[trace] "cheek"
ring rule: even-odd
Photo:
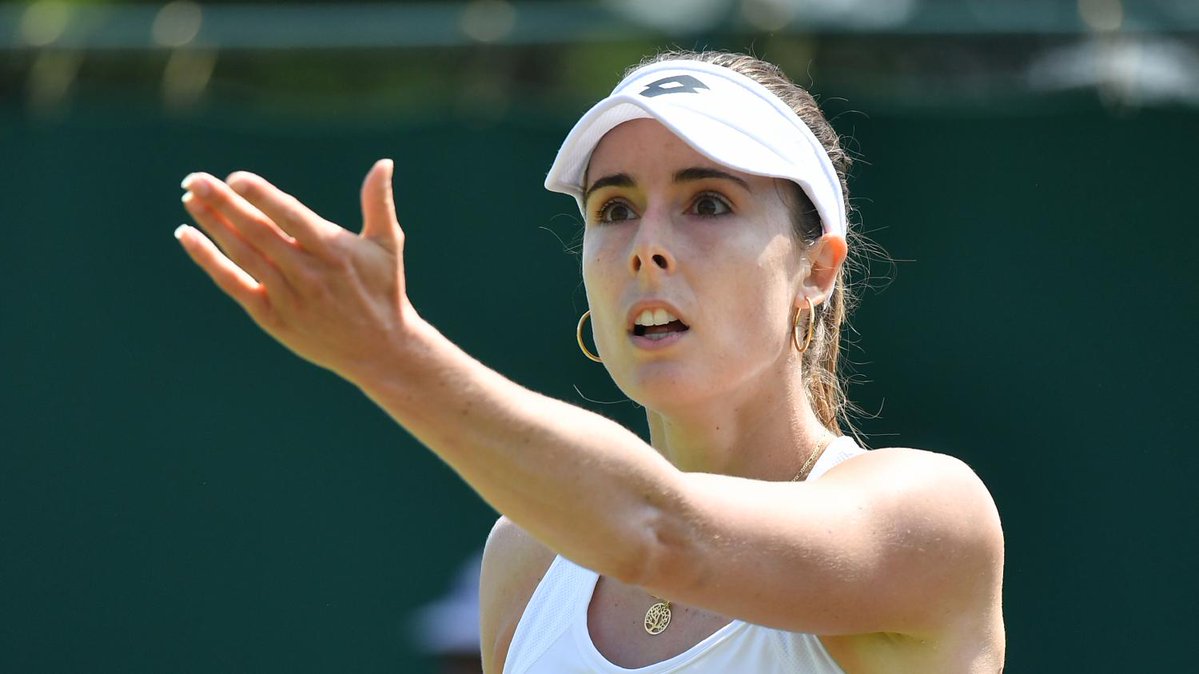
[[[603,277],[615,277],[624,261],[624,252],[628,248],[627,228],[615,227],[592,227],[585,230],[582,247],[582,267],[585,280],[597,280]]]
[[[582,261],[582,273],[584,288],[587,300],[587,310],[591,311],[589,333],[589,340],[593,341],[598,351],[604,359],[604,366],[613,377],[617,376],[613,368],[619,366],[613,350],[624,333],[624,318],[619,313],[620,284],[616,280],[618,276],[612,269],[612,256],[603,250],[585,246]]]
[[[589,232],[584,235],[581,263],[583,280],[589,306],[593,312],[593,318],[598,313],[602,315],[616,290],[614,286],[618,275],[613,267],[619,260],[610,237]]]
[[[724,328],[721,332],[728,348],[733,352],[745,355],[765,349],[771,351],[776,349],[789,326],[794,289],[791,280],[793,273],[787,257],[792,251],[785,241],[772,241],[764,245],[759,240],[756,245],[741,247],[726,246],[726,254],[712,258],[712,264],[720,267],[702,277],[709,290],[707,296],[720,299],[719,313]]]
[[[605,261],[605,256],[593,237],[589,235],[584,236],[581,258],[581,271],[584,283],[588,295],[590,298],[592,289],[597,283],[601,282],[604,276],[603,269]]]

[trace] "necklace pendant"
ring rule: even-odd
[[[671,620],[671,612],[670,603],[666,601],[658,601],[647,610],[644,621],[644,627],[647,633],[654,636],[662,633],[668,626]]]

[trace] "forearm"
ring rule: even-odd
[[[265,330],[299,356],[341,374],[360,388],[461,475],[485,500],[548,546],[603,573],[625,578],[637,573],[655,534],[656,519],[677,492],[678,472],[635,435],[602,417],[528,391],[476,362],[422,321],[408,303],[403,263],[404,235],[395,217],[391,185],[392,162],[376,162],[362,188],[364,228],[356,236],[327,221],[258,176],[237,172],[227,183],[198,172],[185,179],[187,210],[220,247],[193,229],[184,226],[175,233],[194,261]]]
[[[662,457],[632,432],[598,415],[525,389],[474,360],[422,320],[414,319],[402,345],[387,347],[386,355],[369,375],[354,378],[358,387],[465,479],[489,504],[556,551],[599,572],[627,579],[637,576],[653,543],[658,522],[676,497],[679,473]]]

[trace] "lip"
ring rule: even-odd
[[[644,336],[640,336],[630,333],[629,338],[633,345],[639,349],[649,351],[659,350],[668,348],[681,340],[687,333],[687,331],[680,331],[671,333],[659,339],[653,339]]]

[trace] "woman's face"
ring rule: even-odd
[[[587,170],[583,272],[597,348],[617,385],[634,400],[658,412],[717,397],[733,403],[765,378],[792,369],[791,324],[808,265],[792,232],[791,208],[783,181],[734,171],[701,155],[655,120],[637,119],[617,126],[598,143]]]

